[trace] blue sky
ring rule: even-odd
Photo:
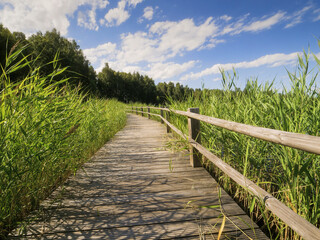
[[[308,48],[320,57],[320,51],[317,41],[320,36],[320,2],[316,0],[307,1],[303,0],[145,0],[28,0],[21,1],[14,0],[0,0],[0,22],[11,30],[24,32],[27,36],[38,31],[44,32],[55,28],[64,36],[77,42],[98,73],[107,62],[112,69],[119,71],[132,72],[136,71],[148,75],[154,79],[156,83],[174,81],[195,88],[199,88],[203,85],[208,88],[221,88],[221,76],[219,72],[219,68],[230,70],[235,67],[238,74],[237,86],[243,87],[247,79],[258,77],[260,83],[276,79],[276,88],[282,88],[282,84],[289,86],[286,70],[295,71],[297,62],[297,55]]]

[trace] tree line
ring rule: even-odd
[[[66,81],[70,86],[77,87],[84,93],[103,98],[115,98],[123,102],[137,102],[157,104],[164,104],[168,99],[177,100],[182,100],[186,97],[192,95],[200,95],[201,89],[195,90],[177,83],[167,83],[161,82],[156,85],[153,79],[146,75],[142,75],[138,72],[132,73],[118,72],[111,69],[107,62],[101,72],[97,74],[94,69],[84,55],[78,44],[73,40],[69,40],[61,35],[56,29],[44,33],[40,32],[34,34],[27,38],[23,32],[12,32],[7,28],[0,24],[0,63],[1,71],[5,70],[7,56],[13,52],[13,49],[21,49],[21,55],[15,59],[16,62],[21,61],[25,58],[29,61],[34,61],[41,74],[48,75],[58,68],[59,69],[67,68],[68,69],[59,75],[59,79],[51,79],[51,81],[59,81],[62,79],[69,79]],[[10,81],[17,82],[25,78],[29,71],[28,64],[21,69],[10,75]],[[0,89],[3,85],[1,82]]]

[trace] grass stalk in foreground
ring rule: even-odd
[[[66,179],[69,174],[75,171],[99,148],[119,130],[125,125],[126,117],[123,104],[113,100],[101,100],[87,97],[84,101],[84,96],[79,94],[77,90],[71,90],[66,86],[61,89],[60,85],[66,81],[54,82],[55,77],[66,69],[57,69],[51,74],[47,76],[41,76],[38,68],[34,68],[33,62],[23,57],[23,61],[15,62],[16,56],[22,52],[18,49],[14,51],[7,58],[7,64],[2,70],[0,77],[0,194],[0,238],[5,236],[16,224],[20,220],[27,215],[30,211],[38,206],[40,201],[50,194],[58,185]],[[14,83],[10,81],[10,74],[20,69],[23,66],[30,66],[30,71],[26,78],[20,82]]]
[[[293,210],[316,226],[320,228],[320,156],[283,146],[256,139],[207,124],[201,122],[201,142],[215,154],[280,200]],[[243,91],[238,90],[235,85],[236,73],[229,75],[222,73],[226,90],[218,94],[211,94],[204,91],[201,99],[190,98],[183,102],[171,101],[169,108],[187,111],[189,107],[200,107],[200,114],[251,125],[292,132],[320,136],[320,99],[319,90],[316,85],[317,73],[312,76],[309,67],[309,54],[305,53],[302,57],[298,57],[298,67],[295,73],[288,72],[288,76],[291,82],[291,88],[280,93],[272,88],[272,84],[259,85],[257,80],[248,80],[246,87]],[[208,166],[223,188],[236,197],[247,210],[251,216],[261,223],[272,239],[301,239],[297,235],[275,216],[264,209],[264,205],[260,203],[246,191],[235,184],[226,176],[213,166]],[[171,121],[187,134],[187,118],[171,114]],[[320,68],[320,61],[314,56],[316,60]]]

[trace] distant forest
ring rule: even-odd
[[[18,32],[11,32],[0,23],[0,68],[4,68],[7,56],[13,52],[13,49],[21,49],[22,54],[15,58],[16,63],[20,61],[24,62],[24,57],[30,61],[34,61],[39,68],[40,73],[47,76],[54,70],[68,68],[60,75],[59,79],[51,79],[51,81],[58,81],[63,78],[68,79],[67,84],[72,87],[78,87],[84,93],[102,98],[115,98],[125,103],[134,102],[138,102],[152,104],[165,104],[167,99],[178,100],[182,100],[189,96],[201,97],[201,89],[193,89],[178,83],[165,83],[161,82],[156,85],[153,79],[145,75],[142,75],[137,72],[133,73],[117,72],[110,68],[107,62],[100,73],[97,74],[94,69],[84,55],[78,44],[73,40],[71,41],[61,36],[57,30],[48,31],[44,34],[39,32],[27,38],[24,33]],[[26,63],[24,67],[9,75],[12,82],[18,82],[25,78],[29,71],[29,67]],[[0,91],[4,86],[0,82]],[[15,62],[10,63],[13,67]]]

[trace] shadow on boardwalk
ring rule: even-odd
[[[218,194],[219,188],[214,179],[202,168],[193,168],[189,166],[189,159],[187,153],[172,153],[164,149],[166,134],[165,127],[159,123],[139,116],[129,114],[126,128],[121,131],[109,142],[97,152],[90,162],[86,163],[83,170],[78,171],[76,175],[68,179],[64,186],[56,190],[51,197],[42,203],[41,208],[30,216],[24,232],[20,235],[18,229],[13,232],[11,238],[28,239],[170,239],[174,238],[189,239],[216,239],[223,219],[222,210],[227,217],[226,223],[223,230],[223,238],[230,239],[248,239],[249,235],[252,239],[268,239],[221,188],[221,199]],[[216,206],[213,208],[201,208],[197,206]],[[171,160],[173,168],[168,168]]]

